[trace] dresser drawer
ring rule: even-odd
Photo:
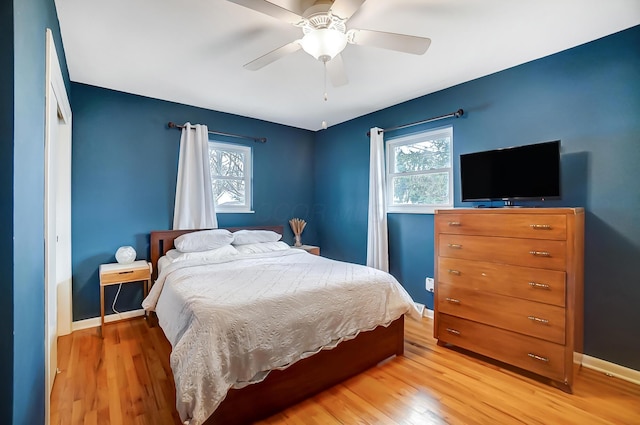
[[[561,214],[488,214],[439,214],[435,216],[436,223],[441,233],[487,236],[495,236],[542,239],[565,240],[567,227],[566,216]]]
[[[566,273],[562,271],[540,269],[502,264],[443,257],[438,257],[438,283],[447,284],[466,289],[489,292],[565,307],[566,293]]]
[[[444,314],[439,314],[436,332],[437,337],[440,341],[452,344],[528,370],[543,376],[559,381],[565,381],[564,358],[564,346],[532,337]]]
[[[560,344],[565,344],[565,309],[560,307],[486,292],[477,291],[456,287],[438,282],[437,290],[437,310],[442,313],[485,323],[490,325],[543,339]]]
[[[516,265],[528,267],[562,270],[566,269],[566,241],[552,240],[528,239],[444,234],[439,234],[438,241],[438,256]]]

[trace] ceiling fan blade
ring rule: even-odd
[[[334,87],[338,87],[344,85],[348,83],[348,78],[344,66],[342,55],[338,54],[332,59],[326,63],[327,71],[332,84]]]
[[[431,39],[423,37],[376,31],[352,29],[348,31],[348,42],[352,44],[370,46],[397,51],[419,55],[424,54],[431,44]]]
[[[294,25],[304,20],[303,17],[289,10],[265,0],[227,0],[233,3],[237,4],[278,19]]]
[[[299,43],[299,39],[295,41],[280,47],[250,62],[244,65],[244,68],[249,70],[254,71],[258,70],[271,63],[287,55],[295,52],[301,49],[301,45]]]
[[[333,4],[330,9],[332,14],[346,20],[350,18],[362,5],[367,0],[336,0]]]

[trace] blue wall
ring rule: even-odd
[[[12,412],[1,412],[3,423],[24,424],[44,423],[45,384],[44,365],[44,149],[45,101],[45,29],[51,27],[59,56],[65,84],[69,84],[66,64],[55,7],[53,0],[22,0],[13,2],[13,46],[14,60],[5,65],[13,66],[14,99],[13,110],[13,153],[8,157],[13,159],[13,202],[8,204],[13,206],[13,264],[10,268],[13,272],[13,315],[13,336],[5,350],[13,350],[13,379],[3,374],[2,381],[12,383],[12,392],[2,394],[12,402]],[[3,211],[0,219],[10,222]],[[3,9],[3,20],[7,17]]]
[[[640,223],[637,219],[640,208],[640,118],[640,27],[635,27],[594,42],[370,114],[317,133],[315,151],[316,219],[323,255],[343,260],[365,263],[366,243],[369,153],[367,132],[370,127],[390,127],[448,113],[463,107],[465,114],[462,118],[428,124],[403,131],[423,130],[451,124],[454,130],[455,206],[471,205],[460,202],[458,163],[460,153],[559,139],[562,143],[562,201],[546,202],[545,206],[577,206],[586,208],[585,277],[585,354],[640,370],[640,343],[637,326],[640,321],[640,287],[636,264],[640,255]],[[434,246],[433,239],[433,215],[389,214],[390,269],[417,301],[433,308],[433,296],[424,289],[424,277],[433,275]],[[388,133],[385,138],[399,136],[402,132]]]
[[[72,107],[74,115],[72,169],[73,318],[77,320],[99,316],[99,285],[98,270],[100,263],[115,262],[114,253],[120,245],[132,245],[138,253],[137,259],[149,258],[149,231],[170,229],[172,225],[179,146],[180,132],[167,128],[167,121],[207,124],[210,130],[269,138],[266,144],[238,139],[218,139],[253,147],[254,214],[218,214],[219,227],[280,224],[285,226],[285,240],[291,243],[293,238],[287,221],[294,216],[309,221],[302,238],[308,243],[316,243],[316,230],[312,219],[313,191],[313,132],[224,113],[73,83],[72,88]],[[115,308],[122,311],[140,308],[142,294],[141,285],[124,285]],[[106,291],[106,314],[110,313],[116,286]]]
[[[0,142],[0,245],[2,249],[0,257],[0,270],[13,271],[13,174],[14,96],[14,77],[13,60],[14,56],[13,13],[13,2],[0,2],[0,71],[0,126],[3,130],[3,136]],[[12,419],[12,396],[6,396],[12,394],[13,386],[13,352],[11,348],[13,343],[13,272],[0,274],[0,291],[3,295],[0,299],[0,330],[0,341],[4,341],[10,348],[0,350],[0,395],[0,417],[6,419],[9,424]]]

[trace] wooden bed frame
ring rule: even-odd
[[[222,403],[208,419],[204,425],[222,424],[226,425],[250,423],[270,416],[332,386],[364,371],[392,356],[404,354],[404,315],[386,327],[380,326],[370,332],[362,332],[354,339],[342,342],[332,350],[323,350],[310,357],[301,360],[286,369],[271,371],[264,381],[239,389],[231,389]],[[158,259],[174,246],[174,239],[181,235],[196,230],[151,231],[151,261],[153,265],[153,283],[157,277],[157,267]],[[263,226],[259,227],[226,228],[232,232],[245,229],[258,230],[271,230],[283,235],[283,226]],[[155,321],[149,320],[152,327]]]

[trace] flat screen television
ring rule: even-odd
[[[525,200],[556,199],[560,198],[560,140],[465,154],[460,155],[460,165],[462,201]]]

